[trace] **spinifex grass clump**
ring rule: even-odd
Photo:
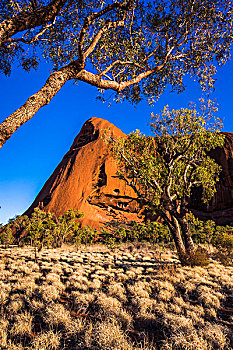
[[[149,245],[138,250],[135,246],[133,254],[126,245],[121,245],[119,249],[112,251],[105,247],[97,246],[77,250],[75,247],[43,250],[38,253],[38,263],[34,263],[34,253],[32,248],[18,248],[0,249],[0,342],[2,350],[20,349],[25,350],[74,350],[78,349],[95,350],[136,350],[165,350],[169,349],[200,350],[228,350],[233,347],[232,324],[232,304],[233,268],[224,266],[215,261],[211,261],[208,267],[182,267],[178,262],[177,255],[172,251],[163,252],[161,261],[159,251]]]

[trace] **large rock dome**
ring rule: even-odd
[[[113,135],[120,137],[126,136],[122,131],[112,124],[105,120],[98,118],[90,118],[83,126],[80,132],[75,139],[71,147],[53,173],[47,181],[33,203],[25,214],[30,215],[33,211],[35,207],[39,207],[56,215],[64,214],[68,209],[72,208],[77,209],[85,214],[82,220],[83,225],[88,225],[98,228],[104,223],[114,220],[122,221],[129,220],[139,221],[139,208],[134,191],[122,180],[116,177],[117,166],[109,151],[106,143],[103,139],[104,130],[108,129]],[[222,171],[219,182],[217,185],[217,191],[213,198],[207,206],[201,203],[201,194],[199,190],[194,191],[190,204],[190,206],[196,215],[205,220],[211,219],[216,221],[219,224],[233,224],[233,134],[229,133],[225,133],[225,144],[223,148],[219,148],[212,151],[212,155],[218,164],[222,165]]]
[[[45,184],[33,203],[25,214],[30,215],[36,206],[59,215],[71,208],[77,209],[85,214],[81,224],[85,225],[88,224],[98,228],[105,222],[113,220],[137,220],[138,207],[134,191],[126,185],[124,181],[118,179],[116,176],[117,167],[108,150],[108,146],[102,137],[106,129],[116,136],[121,137],[125,136],[122,131],[107,121],[99,118],[90,118],[83,126],[80,132],[75,139],[70,149]]]

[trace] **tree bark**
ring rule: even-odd
[[[178,221],[175,217],[171,215],[171,217],[169,214],[169,218],[166,221],[167,225],[168,225],[174,240],[177,251],[179,256],[183,256],[186,255],[186,251],[185,246],[182,239],[180,227]]]
[[[68,0],[52,0],[49,5],[30,11],[24,11],[0,23],[0,46],[5,42],[11,37],[17,33],[46,24],[53,20],[58,13]]]
[[[195,249],[193,241],[189,230],[188,223],[185,216],[183,217],[179,217],[178,220],[181,230],[183,238],[186,251],[190,256],[194,251]]]
[[[23,105],[7,118],[4,120],[0,126],[0,149],[3,145],[12,135],[19,127],[32,118],[37,111],[42,107],[48,104],[66,82],[74,77],[74,67],[71,65],[69,65],[56,72],[52,73],[47,80],[44,86],[35,94],[28,98],[24,105]],[[79,73],[75,67],[75,73],[77,78]]]
[[[174,240],[175,244],[179,257],[180,260],[183,265],[185,265],[189,264],[189,258],[191,257],[195,250],[194,244],[189,230],[188,223],[185,216],[184,217],[180,217],[180,215],[176,215],[173,211],[171,213],[170,211],[166,213],[167,219],[166,217],[165,221],[169,227],[170,230]]]

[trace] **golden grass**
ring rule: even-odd
[[[109,250],[105,247],[87,247],[76,250],[72,248],[42,250],[38,255],[38,263],[34,262],[34,251],[29,248],[20,248],[0,249],[0,350],[60,350],[65,349],[102,350],[140,350],[228,350],[233,349],[233,314],[232,310],[233,298],[233,268],[224,266],[214,260],[206,267],[183,267],[177,263],[177,257],[173,251],[161,252],[148,246],[131,247],[123,246],[113,251]]]

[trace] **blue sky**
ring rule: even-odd
[[[84,122],[91,117],[98,117],[107,119],[126,133],[139,129],[148,135],[149,131],[148,124],[151,112],[159,112],[163,106],[168,104],[173,108],[186,107],[189,101],[197,102],[202,93],[198,84],[190,78],[186,78],[186,90],[182,94],[170,93],[168,88],[152,108],[144,101],[135,107],[126,102],[119,104],[112,103],[111,107],[96,100],[97,89],[81,82],[76,86],[71,82],[67,83],[48,105],[44,107],[28,122],[20,128],[0,150],[0,162],[1,166],[0,177],[0,223],[4,223],[16,215],[21,214],[26,210],[71,145],[74,138],[79,132]],[[49,74],[49,66],[42,64],[37,72],[32,71],[27,73],[18,68],[14,68],[10,77],[1,76],[0,85],[1,106],[0,123],[25,102],[27,98],[41,88]],[[224,131],[233,132],[232,106],[233,102],[233,64],[231,60],[224,67],[220,68],[216,76],[215,91],[210,98],[216,98],[219,105],[219,116],[224,118]]]

